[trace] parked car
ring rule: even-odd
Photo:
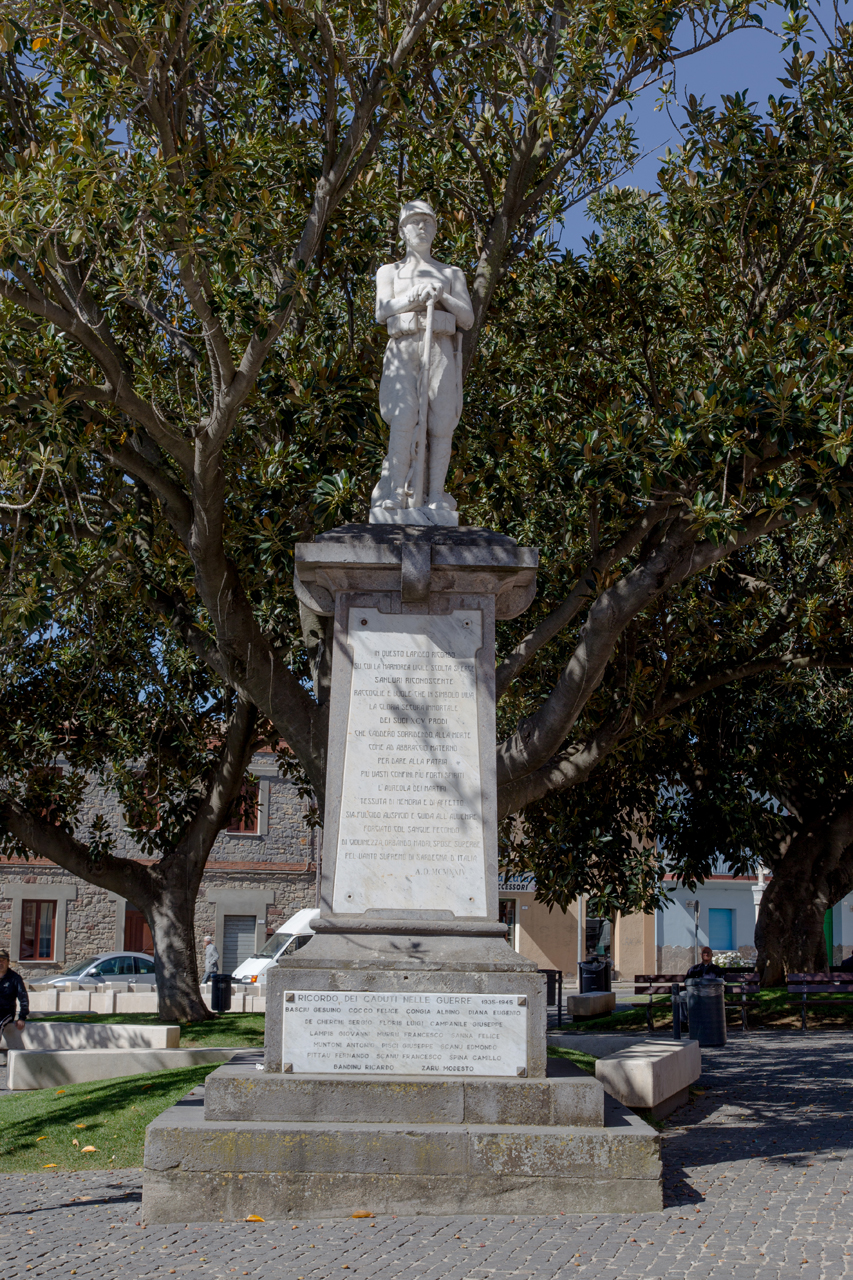
[[[306,944],[315,935],[310,922],[319,917],[320,913],[318,909],[302,909],[289,918],[274,934],[269,937],[263,949],[242,962],[232,976],[233,982],[252,984],[276,964],[280,957],[294,952]]]
[[[87,986],[93,986],[110,981],[132,981],[136,984],[155,984],[154,959],[142,953],[130,952],[113,952],[94,955],[72,965],[60,974],[44,980],[49,985],[61,985],[67,982],[74,982]]]

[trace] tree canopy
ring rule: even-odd
[[[6,626],[49,625],[54,595],[90,572],[83,546],[102,564],[119,562],[143,608],[286,739],[315,794],[323,797],[327,703],[307,689],[314,618],[301,635],[291,583],[293,543],[342,520],[363,518],[383,448],[374,400],[380,354],[372,314],[372,271],[392,254],[400,199],[428,193],[441,211],[442,255],[467,270],[477,318],[466,340],[466,403],[451,476],[466,522],[496,527],[542,550],[541,590],[531,613],[500,632],[498,780],[502,815],[550,813],[626,739],[637,698],[673,697],[671,651],[660,645],[667,680],[643,672],[637,646],[644,629],[667,626],[664,602],[769,538],[781,546],[805,520],[845,521],[850,504],[849,323],[849,32],[816,64],[796,43],[803,19],[794,14],[787,84],[763,111],[736,95],[717,109],[689,100],[683,147],[663,164],[660,195],[612,192],[599,202],[604,231],[582,259],[560,252],[552,232],[569,204],[617,175],[635,147],[617,106],[673,63],[760,16],[745,4],[471,5],[422,1],[361,11],[332,4],[91,5],[32,2],[5,7],[2,106],[9,137],[0,203],[5,421]],[[771,619],[743,600],[740,669],[759,659],[783,670],[793,660],[784,635],[764,644]],[[788,598],[781,552],[773,598]],[[795,652],[805,665],[825,660],[817,647]]]

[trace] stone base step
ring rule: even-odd
[[[237,1065],[222,1066],[206,1079],[205,1116],[208,1121],[238,1121],[375,1123],[570,1126],[602,1127],[604,1123],[604,1088],[595,1078],[581,1074],[564,1078],[531,1080],[498,1077],[470,1079],[463,1077],[426,1080],[420,1075],[365,1079],[260,1072]]]
[[[205,1120],[201,1089],[153,1121],[146,1133],[142,1213],[147,1224],[242,1219],[255,1212],[268,1220],[349,1215],[357,1211],[404,1214],[611,1212],[653,1212],[662,1209],[660,1136],[631,1113],[610,1104],[607,1128],[542,1126],[438,1124],[433,1125],[230,1122]]]

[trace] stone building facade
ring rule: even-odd
[[[250,774],[257,780],[257,813],[247,829],[223,831],[215,843],[206,868],[196,908],[196,937],[198,960],[202,964],[204,934],[213,934],[222,958],[234,965],[265,944],[266,938],[300,908],[315,906],[321,832],[309,828],[304,819],[305,807],[294,786],[279,775],[273,754],[267,751],[253,757]],[[25,977],[60,971],[90,955],[112,950],[151,950],[150,935],[133,905],[68,873],[45,859],[13,859],[0,866],[0,946],[9,950],[13,966]],[[142,857],[114,798],[92,788],[80,822],[83,830],[97,811],[106,815],[116,836],[116,853],[128,857]]]

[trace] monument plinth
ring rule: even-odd
[[[535,592],[536,553],[486,530],[373,524],[343,527],[295,549],[296,594],[314,612],[335,618],[320,919],[313,940],[278,966],[268,979],[264,1070],[228,1064],[207,1077],[204,1106],[178,1105],[148,1127],[143,1200],[147,1221],[328,1216],[366,1210],[376,1213],[518,1213],[655,1210],[661,1207],[659,1137],[625,1108],[612,1109],[599,1082],[566,1064],[546,1060],[545,980],[534,964],[512,950],[499,923],[495,777],[494,623],[526,609]]]

